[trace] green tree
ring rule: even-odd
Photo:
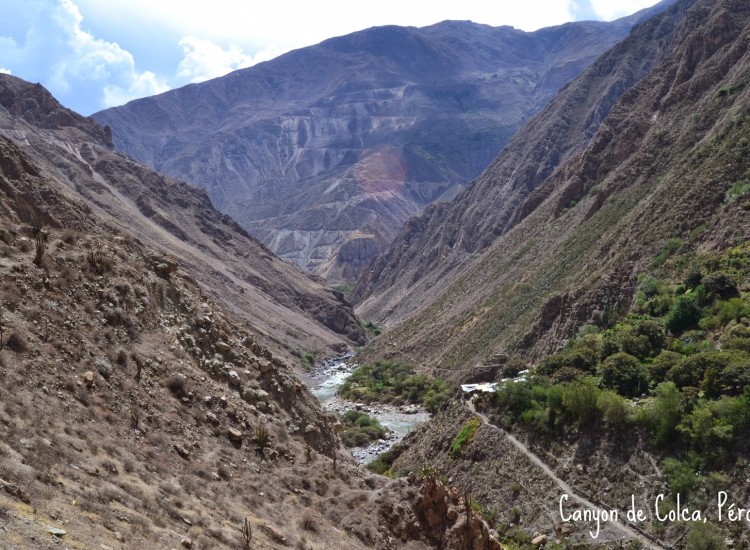
[[[678,334],[686,329],[696,325],[702,315],[696,297],[692,293],[678,296],[674,301],[666,317],[665,322],[665,327],[674,334]]]
[[[648,381],[646,369],[642,366],[637,358],[625,352],[619,352],[607,358],[600,366],[599,371],[604,386],[615,390],[622,395],[631,397],[639,395],[648,389]]]

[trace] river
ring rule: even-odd
[[[398,406],[375,404],[367,404],[348,401],[337,396],[337,390],[346,379],[358,366],[351,361],[353,354],[348,354],[337,358],[325,360],[315,365],[310,373],[306,374],[303,378],[313,394],[318,398],[326,409],[340,414],[353,409],[360,410],[377,419],[389,432],[388,438],[368,446],[351,448],[352,455],[359,464],[367,464],[401,440],[418,425],[429,420],[430,416],[424,409],[412,405]]]

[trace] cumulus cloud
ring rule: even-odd
[[[185,36],[178,42],[184,56],[177,68],[177,77],[195,83],[224,75],[232,71],[251,66],[260,62],[269,60],[281,53],[273,48],[266,49],[254,55],[246,54],[243,49],[235,45],[225,48],[211,41],[193,36]]]
[[[11,70],[6,68],[0,67],[0,73],[3,74],[12,74],[12,72]]]
[[[137,70],[133,56],[116,43],[97,38],[82,28],[83,18],[76,4],[71,0],[47,0],[43,9],[37,11],[22,41],[7,37],[0,38],[0,56],[17,75],[30,80],[37,80],[47,86],[65,105],[88,114],[94,108],[109,107],[143,95],[151,95],[167,90],[168,86],[152,73]]]

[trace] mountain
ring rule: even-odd
[[[448,21],[424,28],[378,27],[325,41],[318,45],[293,51],[274,60],[218,78],[93,114],[94,119],[112,128],[115,147],[163,173],[203,187],[218,210],[227,213],[278,255],[334,282],[354,279],[369,261],[386,247],[406,219],[431,203],[452,198],[462,185],[479,175],[519,126],[601,53],[626,36],[631,26],[669,3],[665,2],[654,8],[611,23],[578,22],[527,33],[508,27],[495,28],[470,22]]]
[[[738,201],[724,205],[725,194],[747,175],[744,160],[718,156],[717,139],[735,131],[747,98],[742,4],[681,1],[662,14],[636,27],[630,37],[597,61],[530,122],[477,180],[451,203],[434,206],[407,223],[386,254],[372,263],[353,292],[361,317],[393,328],[371,346],[373,356],[392,355],[465,373],[469,366],[490,361],[493,355],[518,351],[535,360],[556,349],[581,325],[612,322],[631,305],[639,275],[648,270],[652,260],[677,239],[686,250],[721,249],[747,236],[747,212]],[[715,13],[711,40],[704,20],[706,12]],[[709,155],[713,162],[696,160]],[[584,107],[571,112],[571,104]]]
[[[23,150],[45,179],[56,179],[77,192],[91,214],[79,214],[78,219],[93,216],[120,232],[128,232],[148,247],[168,252],[204,291],[250,320],[261,338],[274,347],[308,351],[344,348],[349,345],[363,342],[363,333],[355,317],[340,295],[276,257],[230,218],[214,209],[204,191],[158,174],[111,150],[110,130],[61,107],[43,87],[4,75],[0,79],[0,99],[3,135],[24,145]],[[64,221],[51,218],[45,222],[57,227],[64,226]]]
[[[478,263],[480,257],[499,241],[538,205],[539,189],[556,171],[560,173],[566,162],[578,157],[590,146],[595,135],[617,101],[668,56],[673,54],[677,37],[674,30],[681,23],[690,2],[682,2],[669,8],[663,16],[650,19],[634,28],[630,36],[607,52],[560,92],[556,98],[525,125],[483,173],[453,201],[431,206],[420,216],[409,220],[386,252],[371,263],[350,295],[362,317],[386,325],[392,325],[407,318],[425,304],[436,300],[447,287]],[[522,247],[529,242],[521,239]]]
[[[0,384],[0,544],[4,548],[277,548],[429,549],[437,537],[458,549],[499,550],[487,524],[453,491],[436,480],[406,482],[373,475],[359,467],[340,445],[337,416],[327,413],[297,377],[287,347],[298,345],[328,353],[362,341],[361,329],[340,296],[274,256],[226,216],[212,209],[205,192],[158,174],[111,150],[110,130],[61,106],[42,86],[0,74]]]
[[[385,255],[372,263],[354,290],[362,316],[385,327],[360,355],[360,361],[391,359],[450,380],[463,382],[498,381],[495,392],[476,396],[470,404],[453,400],[385,460],[384,469],[396,475],[430,464],[460,487],[472,490],[478,507],[495,520],[501,533],[541,533],[538,543],[576,533],[590,544],[611,544],[608,539],[593,541],[586,522],[562,518],[562,494],[581,495],[580,508],[628,510],[632,499],[649,507],[647,518],[634,524],[651,538],[633,544],[667,548],[723,548],[746,543],[747,536],[708,512],[705,523],[656,521],[653,504],[660,497],[670,505],[706,509],[719,490],[745,501],[750,407],[750,154],[750,3],[736,0],[681,0],[666,11],[635,27],[628,38],[601,57],[527,124],[482,175],[450,203],[433,206],[406,224]]]

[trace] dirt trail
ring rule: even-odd
[[[570,500],[576,502],[585,507],[593,510],[602,508],[584,497],[576,493],[573,488],[555,474],[546,464],[510,433],[499,427],[491,424],[487,416],[476,410],[473,399],[466,401],[468,407],[481,421],[485,425],[499,432],[532,462],[540,468],[561,490],[568,495]],[[645,547],[659,550],[667,548],[652,540],[621,520],[607,522],[607,524],[618,530],[628,537],[639,540]],[[618,509],[618,517],[624,517],[623,513]]]

